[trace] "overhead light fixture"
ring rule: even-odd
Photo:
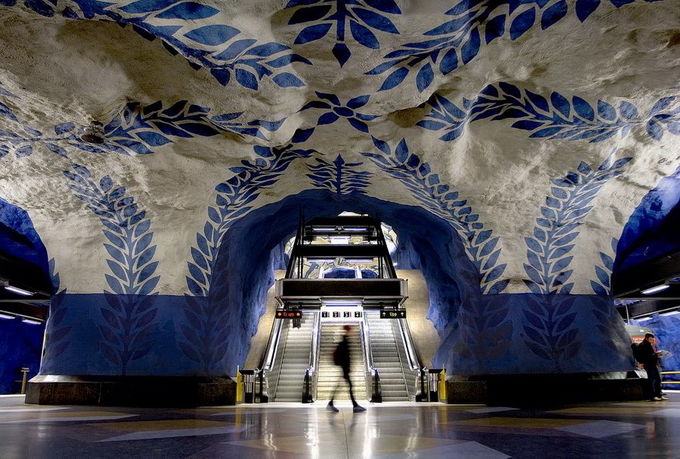
[[[332,236],[328,239],[330,239],[330,243],[336,245],[344,245],[349,244],[350,238],[349,236]]]
[[[658,285],[642,290],[641,289],[641,294],[648,295],[664,290],[669,288],[670,286],[671,285],[665,283],[663,284]]]
[[[14,319],[15,317],[15,316],[2,313],[0,313],[0,319]]]
[[[40,325],[43,323],[40,321],[31,319],[23,318],[22,317],[22,322],[27,324],[36,325]]]
[[[344,260],[348,263],[353,264],[369,263],[373,263],[374,259],[372,258],[366,258],[364,259],[348,259]]]
[[[668,312],[666,312],[658,315],[665,316],[671,316],[680,314],[680,311],[676,310]]]
[[[35,294],[32,292],[24,289],[9,285],[7,285],[3,287],[5,290],[21,295],[28,296],[32,296]]]

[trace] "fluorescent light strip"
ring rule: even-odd
[[[22,322],[28,324],[35,325],[39,325],[43,323],[40,321],[24,318],[22,318]]]
[[[654,286],[641,291],[640,293],[646,295],[655,293],[669,288],[671,286],[667,284],[659,284],[661,285]]]
[[[0,313],[0,319],[15,319],[15,316],[6,314]]]
[[[5,290],[18,294],[26,296],[31,296],[35,293],[20,288],[9,285],[4,287]]]

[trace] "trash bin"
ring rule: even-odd
[[[442,369],[429,369],[428,379],[429,393],[429,401],[432,402],[434,401],[439,402],[440,398],[439,390],[442,371]]]
[[[254,403],[255,381],[255,374],[254,370],[241,370],[242,379],[244,396],[244,403]]]

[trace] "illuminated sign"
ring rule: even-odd
[[[296,310],[277,310],[274,316],[278,319],[292,319],[301,318],[302,316],[302,311]]]
[[[406,310],[404,309],[384,309],[380,311],[380,318],[385,319],[402,319],[406,318]]]

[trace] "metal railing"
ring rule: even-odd
[[[372,349],[370,343],[370,333],[368,328],[365,315],[360,323],[365,361],[365,385],[367,394],[370,394],[370,401],[377,403],[383,402],[382,401],[379,372],[374,365],[372,353]]]
[[[256,387],[255,398],[260,400],[260,402],[265,403],[269,401],[268,386],[268,373],[273,368],[279,344],[283,321],[274,319],[274,321],[267,345],[259,366],[255,371],[255,378],[257,382]]]
[[[316,397],[316,395],[318,384],[318,367],[321,327],[320,322],[321,316],[319,312],[314,312],[314,321],[312,329],[312,340],[309,359],[309,365],[306,370],[304,380],[302,402],[305,403],[312,403]]]

